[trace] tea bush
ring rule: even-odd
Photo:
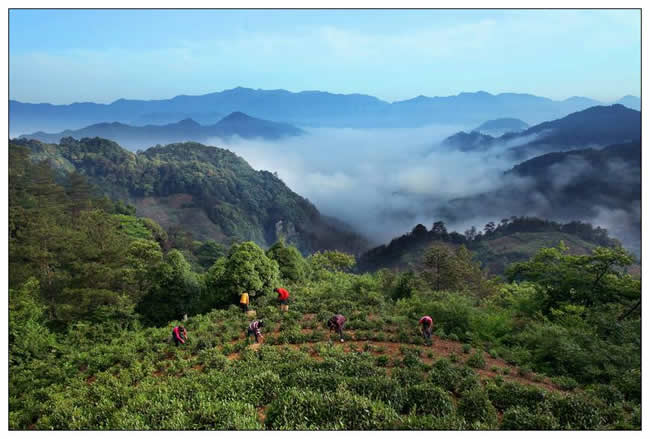
[[[281,395],[268,406],[267,415],[267,425],[273,429],[294,429],[304,427],[321,429],[326,425],[328,429],[359,430],[367,430],[386,429],[397,422],[398,416],[394,410],[380,402],[374,402],[367,398],[345,391],[329,393],[321,393],[296,389],[290,389]]]
[[[513,406],[504,411],[500,429],[503,430],[555,430],[559,429],[560,425],[557,420],[552,414],[533,411],[527,407]]]
[[[478,368],[482,369],[485,368],[486,364],[485,360],[481,351],[477,351],[467,359],[466,364],[466,365],[474,368]]]
[[[492,427],[497,425],[497,416],[495,408],[491,403],[486,392],[481,389],[473,389],[463,395],[458,404],[458,413],[470,424],[477,422]]]
[[[536,387],[523,385],[513,382],[506,382],[499,386],[491,385],[486,387],[489,397],[495,407],[502,411],[515,406],[523,407],[532,410],[536,409],[545,399],[547,394],[546,392]]]
[[[439,387],[429,383],[411,385],[406,388],[406,400],[404,408],[407,412],[413,411],[417,414],[428,414],[437,417],[443,417],[452,414],[454,407],[451,399],[447,392]]]
[[[606,406],[603,402],[586,395],[570,395],[563,397],[554,395],[547,399],[547,406],[549,410],[557,419],[561,428],[581,430],[592,430],[601,428],[605,420],[603,414],[603,412]]]

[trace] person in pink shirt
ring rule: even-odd
[[[172,336],[174,341],[177,347],[179,343],[184,344],[187,339],[187,332],[185,328],[181,325],[182,326],[177,326],[173,328],[172,332]]]
[[[419,321],[419,323],[422,327],[422,334],[425,339],[427,342],[431,342],[433,325],[433,321],[431,317],[427,315],[428,316],[423,316]]]

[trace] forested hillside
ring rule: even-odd
[[[386,270],[354,275],[355,257],[337,251],[318,252],[304,258],[296,248],[279,241],[265,252],[253,242],[238,243],[227,249],[203,244],[192,254],[206,270],[195,270],[170,236],[152,220],[133,217],[133,207],[97,195],[102,192],[78,172],[56,174],[47,161],[33,163],[26,148],[11,145],[10,153],[9,210],[9,428],[18,430],[265,429],[640,429],[640,281],[624,273],[633,258],[620,248],[596,248],[588,255],[569,255],[564,247],[543,249],[528,261],[509,266],[502,281],[487,277],[460,246],[453,261],[437,245],[423,251],[424,266],[403,274]],[[100,142],[69,145],[69,162],[122,163],[127,170],[138,166],[140,158]],[[243,338],[250,319],[235,306],[242,291],[250,292],[252,309],[266,322],[262,346]],[[330,341],[324,324],[334,312],[348,316],[344,343]],[[435,323],[433,345],[424,344],[416,324],[422,315],[431,315]],[[168,341],[171,330],[187,314],[188,343],[177,347]],[[182,145],[152,150],[150,160],[164,162],[166,154],[196,154]],[[291,291],[290,312],[279,312],[273,289],[281,285]],[[607,244],[606,234],[574,224],[575,233],[591,233]],[[98,165],[95,173],[110,181]],[[105,159],[89,158],[99,150]],[[114,176],[127,179],[128,171]]]
[[[256,171],[244,160],[227,150],[189,142],[155,147],[136,154],[123,149],[116,143],[102,138],[84,139],[63,138],[59,145],[45,144],[34,140],[16,139],[12,143],[30,148],[33,160],[47,160],[62,173],[75,170],[85,175],[110,198],[123,200],[136,206],[136,212],[140,215],[152,218],[168,230],[180,226],[191,233],[194,239],[211,240],[228,245],[239,240],[252,240],[263,246],[268,246],[281,237],[307,253],[319,250],[338,249],[357,254],[368,247],[365,240],[355,233],[337,226],[321,215],[310,202],[291,191],[279,178],[267,171]]]
[[[462,234],[457,232],[448,232],[443,221],[435,222],[429,231],[424,225],[419,224],[410,232],[394,239],[389,244],[379,246],[364,253],[359,260],[359,270],[364,271],[374,271],[382,268],[401,269],[414,269],[420,265],[423,252],[433,244],[452,251],[463,245],[473,253],[472,258],[477,261],[492,274],[503,274],[509,264],[527,260],[544,247],[554,247],[564,241],[572,254],[586,254],[598,246],[615,247],[621,245],[618,241],[609,237],[607,230],[577,221],[564,224],[532,217],[503,218],[500,222],[490,222],[481,230],[473,226]]]

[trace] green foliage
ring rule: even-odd
[[[138,307],[138,311],[149,321],[155,324],[160,325],[174,319],[181,319],[184,314],[193,312],[200,299],[201,285],[198,277],[191,269],[181,252],[177,250],[172,250],[165,256],[164,261],[154,275],[157,281],[156,285],[148,295],[143,298]]]
[[[552,414],[535,411],[531,411],[529,408],[517,406],[514,406],[504,411],[502,421],[500,427],[501,430],[556,430],[560,428],[560,426],[557,420]]]
[[[248,242],[232,245],[220,279],[218,283],[224,291],[228,292],[231,298],[233,303],[242,292],[247,292],[252,296],[259,296],[270,292],[278,285],[279,271],[277,262],[268,258],[260,247],[253,242]]]
[[[267,257],[277,262],[282,278],[288,281],[295,282],[300,282],[304,280],[306,276],[308,267],[306,262],[296,247],[292,246],[286,246],[283,241],[278,241],[266,251]]]
[[[213,241],[206,241],[199,246],[194,252],[197,259],[198,264],[205,269],[209,268],[221,257],[226,256],[226,248],[222,245]]]
[[[288,389],[269,405],[267,413],[267,423],[271,429],[304,429],[361,430],[384,429],[388,427],[398,419],[394,410],[380,402],[374,402],[364,397],[353,394],[347,391],[339,391],[335,393],[319,393],[294,389]]]
[[[311,269],[317,272],[320,270],[325,270],[335,272],[343,271],[344,272],[351,270],[356,262],[354,256],[352,255],[337,251],[325,251],[321,252],[317,252],[311,255],[308,259]]]
[[[565,390],[573,390],[578,386],[578,382],[574,379],[570,377],[555,377],[551,379],[552,382],[557,385],[560,389]]]
[[[638,281],[618,270],[632,264],[634,259],[628,252],[621,248],[596,248],[591,255],[569,255],[567,247],[562,243],[556,248],[543,249],[529,261],[514,264],[508,269],[507,274],[510,280],[527,280],[537,283],[546,290],[546,300],[542,311],[549,313],[552,308],[557,308],[564,304],[572,304],[588,306],[639,299]]]
[[[470,367],[484,369],[486,365],[486,363],[482,352],[481,351],[477,351],[467,359],[466,364]]]
[[[547,260],[549,273],[534,260],[521,272],[524,282],[504,284],[496,290],[474,288],[481,283],[470,276],[451,292],[434,291],[418,275],[386,273],[349,274],[354,257],[336,252],[320,253],[308,258],[307,271],[293,280],[282,255],[299,260],[297,252],[278,245],[268,254],[251,242],[237,244],[223,257],[217,244],[190,242],[184,253],[169,246],[185,238],[176,230],[168,238],[157,224],[130,216],[131,208],[96,197],[84,177],[58,175],[47,165],[30,163],[24,151],[11,147],[9,222],[9,424],[11,429],[262,429],[488,429],[498,427],[495,408],[503,413],[502,429],[639,429],[641,319],[632,312],[640,292],[638,283],[625,276],[616,264],[626,262],[616,253],[596,252],[591,259],[558,254]],[[485,384],[471,367],[484,367],[483,349],[533,374],[531,381],[554,375],[563,389],[582,388],[586,391],[562,395],[497,379]],[[425,313],[434,317],[436,334],[477,348],[465,366],[442,357],[430,366],[421,360],[423,353],[433,359],[433,349],[405,345],[421,343],[416,321]],[[249,319],[236,306],[238,294],[247,290],[259,317],[265,320],[266,343],[254,350],[243,339]],[[337,312],[348,317],[346,340],[369,340],[373,343],[327,343],[326,320]],[[279,313],[271,293],[282,277],[296,293],[289,313]],[[110,154],[134,165],[138,158],[93,141],[74,145],[85,148],[78,156]],[[178,347],[168,342],[170,332],[186,312],[190,344]],[[401,341],[400,356],[374,340]],[[257,410],[266,405],[267,424],[260,423]],[[598,296],[588,305],[585,295],[589,289]],[[234,215],[223,223],[237,219],[235,207],[222,208]],[[232,228],[248,227],[233,221]],[[292,348],[274,345],[293,342]]]
[[[406,403],[404,409],[407,412],[413,411],[418,414],[428,414],[437,417],[443,417],[453,414],[454,408],[451,397],[441,388],[429,383],[425,383],[408,386],[406,390],[407,396]]]
[[[481,389],[473,389],[464,394],[458,404],[458,412],[469,424],[480,423],[490,427],[496,426],[497,422],[496,411],[489,399],[486,392]]]
[[[593,398],[586,395],[569,395],[565,397],[554,397],[548,399],[549,409],[559,422],[561,428],[584,430],[592,430],[601,428],[605,421],[603,414],[606,407],[602,401]]]
[[[546,399],[546,392],[538,388],[519,384],[514,382],[506,382],[497,386],[493,385],[487,386],[486,390],[492,403],[498,410],[503,411],[513,407],[523,407],[533,411]]]
[[[8,327],[9,337],[9,364],[15,367],[33,360],[46,358],[50,350],[56,346],[54,335],[44,326],[45,320],[45,308],[39,301],[39,282],[32,278],[17,290],[9,289],[9,323]]]
[[[434,243],[423,254],[420,274],[435,291],[452,291],[456,290],[467,291],[478,297],[486,297],[493,293],[493,287],[478,264],[472,260],[472,255],[464,245],[454,248],[444,243]]]

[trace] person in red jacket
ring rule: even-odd
[[[181,325],[173,328],[172,332],[172,336],[177,347],[179,343],[184,344],[187,339],[187,333],[185,328]]]
[[[276,288],[275,290],[278,294],[278,299],[280,303],[280,309],[283,311],[288,311],[288,305],[289,293],[286,289],[282,288]]]
[[[419,324],[422,325],[422,334],[425,339],[425,341],[430,342],[431,342],[433,323],[433,321],[431,317],[427,315],[428,316],[424,316],[419,320]]]

